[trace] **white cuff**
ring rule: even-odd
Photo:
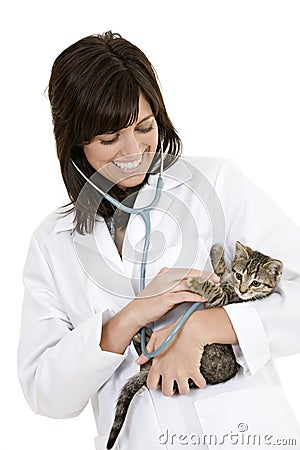
[[[244,374],[252,375],[265,365],[271,356],[268,338],[261,319],[254,305],[250,302],[231,304],[224,306],[237,336],[239,344],[232,346],[234,352],[238,363],[244,368]]]
[[[114,314],[109,310],[98,313],[92,316],[77,327],[77,331],[80,335],[84,345],[84,348],[89,349],[85,354],[83,364],[96,370],[101,370],[101,377],[105,378],[110,376],[128,355],[128,346],[123,354],[119,354],[102,350],[100,346],[102,327],[103,324],[108,321]],[[105,365],[103,359],[105,357]]]

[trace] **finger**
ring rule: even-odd
[[[165,396],[169,397],[173,395],[175,391],[174,388],[174,380],[166,377],[167,376],[163,376],[162,379],[162,392]]]
[[[176,285],[186,278],[193,276],[200,276],[200,274],[205,272],[198,269],[186,268],[167,268],[165,267],[161,269],[161,270],[158,274],[159,276],[163,276],[167,283],[167,284]]]
[[[201,373],[199,369],[196,369],[191,375],[190,377],[198,387],[202,389],[203,388],[206,386],[206,381],[202,374]]]
[[[151,358],[146,357],[144,354],[141,354],[137,359],[135,362],[136,364],[141,365],[142,365],[148,362]]]
[[[204,273],[203,272],[201,273],[196,275],[196,279],[197,277],[202,282],[206,280],[209,280],[215,283],[219,283],[220,282],[220,278],[217,274],[208,272]],[[188,288],[187,283],[187,279],[191,278],[193,276],[187,276],[182,279],[178,284],[174,284],[173,289],[172,287],[172,292],[179,292]]]
[[[156,339],[154,334],[152,334],[148,343],[146,347],[146,351],[149,353],[153,352],[155,349],[155,343]],[[139,365],[142,365],[149,361],[152,358],[150,358],[146,356],[142,353],[139,357],[135,362]]]
[[[173,304],[177,304],[185,302],[206,302],[207,300],[199,294],[189,291],[180,291],[182,292],[177,292],[169,294],[173,297],[171,297],[172,301]]]
[[[160,388],[161,377],[160,373],[156,370],[155,370],[154,366],[152,366],[148,375],[146,384],[147,384],[148,389],[157,389],[159,386]]]
[[[163,275],[167,278],[170,283],[177,283],[190,277],[196,276],[200,276],[204,279],[210,279],[213,281],[217,282],[221,279],[218,275],[213,272],[198,269],[186,268],[173,268],[163,267],[158,273],[158,275]]]
[[[213,280],[217,279],[215,280],[219,279],[218,275],[217,275],[213,272],[203,270],[193,269],[185,269],[186,271],[186,273],[184,277],[186,279],[194,276],[199,277],[199,276],[204,279],[208,279],[212,278]]]
[[[190,389],[189,387],[188,380],[187,378],[183,378],[179,380],[177,378],[177,383],[179,394],[184,395],[188,394]]]
[[[202,281],[210,280],[211,281],[217,283],[220,281],[220,277],[216,274],[214,272],[202,271],[201,271],[199,275],[196,275],[196,277],[197,277]],[[188,278],[190,278],[189,276]]]
[[[163,267],[158,273],[158,274],[162,274],[167,272],[171,269],[168,267]]]

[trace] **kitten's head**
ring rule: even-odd
[[[232,263],[232,282],[236,293],[241,299],[246,300],[261,298],[270,294],[278,283],[283,269],[283,265],[281,261],[272,258],[257,251],[254,251],[249,247],[243,245],[237,240],[235,250],[235,254]]]

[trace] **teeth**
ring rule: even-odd
[[[142,160],[142,156],[141,154],[140,158],[134,161],[128,163],[120,162],[116,160],[113,161],[114,164],[118,167],[123,170],[132,170],[136,168],[141,164]]]

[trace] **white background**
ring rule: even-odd
[[[235,158],[244,172],[277,201],[290,217],[300,225],[299,189],[300,185],[299,159],[300,79],[299,51],[300,43],[300,4],[298,0],[204,1],[117,1],[72,0],[12,1],[1,10],[1,177],[1,225],[2,285],[0,325],[1,339],[1,422],[0,447],[7,449],[93,449],[93,437],[96,431],[90,406],[77,419],[55,420],[35,415],[26,404],[17,380],[16,357],[23,289],[21,277],[29,239],[33,230],[48,213],[68,200],[60,175],[58,162],[56,158],[49,107],[45,93],[53,60],[64,48],[84,36],[109,30],[120,33],[144,50],[157,70],[168,111],[183,140],[185,154],[222,156]],[[296,355],[278,360],[278,368],[287,395],[300,421],[300,391],[299,384],[300,356]]]

